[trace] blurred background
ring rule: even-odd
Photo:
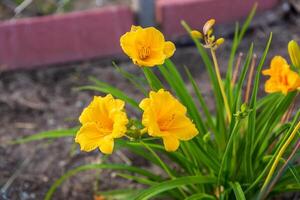
[[[52,183],[66,171],[82,164],[102,162],[102,155],[97,151],[86,153],[79,152],[78,146],[73,144],[73,138],[42,141],[18,145],[8,144],[11,140],[47,130],[70,128],[78,125],[78,117],[83,109],[97,93],[89,91],[78,91],[76,87],[88,85],[91,76],[115,86],[134,98],[141,99],[142,95],[111,66],[113,60],[123,69],[137,76],[142,76],[140,69],[132,64],[127,57],[123,55],[119,43],[119,37],[130,29],[130,25],[157,26],[164,33],[166,38],[175,42],[177,49],[172,60],[180,67],[185,65],[191,69],[207,100],[211,99],[210,85],[200,58],[196,50],[180,25],[180,20],[186,20],[194,29],[200,29],[205,21],[211,18],[217,18],[216,35],[224,37],[226,42],[217,52],[221,66],[221,72],[225,74],[236,21],[243,22],[256,1],[259,9],[237,52],[246,53],[253,41],[255,52],[259,58],[269,36],[273,31],[273,39],[266,67],[273,55],[281,55],[287,58],[287,43],[293,39],[300,42],[300,0],[283,1],[273,0],[159,0],[0,0],[0,191],[0,199],[20,199],[25,200],[42,199]],[[102,172],[84,172],[66,182],[55,195],[55,199],[92,199],[95,193],[113,188],[140,188],[135,183],[118,178],[108,171]],[[125,151],[118,151],[108,159],[112,162],[125,162],[143,167],[154,168],[141,158],[137,158]]]

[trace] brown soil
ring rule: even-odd
[[[111,65],[109,59],[87,62],[55,66],[28,71],[3,72],[0,77],[0,187],[3,187],[13,175],[17,175],[14,180],[1,195],[0,199],[20,199],[25,200],[42,199],[53,182],[65,172],[77,166],[90,163],[99,163],[103,156],[97,151],[90,153],[79,152],[78,146],[72,156],[70,153],[74,138],[69,138],[50,141],[42,141],[19,145],[7,145],[8,141],[42,131],[72,127],[78,124],[77,119],[82,110],[96,93],[83,91],[79,92],[73,88],[88,84],[88,76],[94,76],[117,87],[134,97],[139,99],[143,96],[127,81],[118,74]],[[300,21],[296,18],[288,19],[277,13],[272,12],[257,18],[242,44],[239,50],[245,54],[252,40],[255,45],[255,52],[260,55],[266,42],[268,34],[272,31],[275,36],[268,56],[266,66],[273,55],[279,54],[287,58],[286,46],[289,40],[294,39],[299,41],[300,31],[299,27]],[[95,170],[78,175],[63,184],[55,195],[55,199],[91,199],[95,190],[100,191],[119,188],[141,188],[131,181],[113,177],[112,171],[103,171],[100,176]],[[207,99],[211,99],[211,94],[207,77],[195,48],[182,45],[176,52],[173,60],[179,67],[186,65],[193,71],[199,85],[203,91]],[[115,152],[110,158],[111,162],[124,163],[124,155],[134,161],[141,167],[152,167],[142,160],[124,151]],[[227,30],[226,44],[217,52],[221,61],[221,66],[225,66],[228,58],[232,34],[231,29]],[[119,66],[141,77],[141,70],[121,58]],[[101,176],[99,187],[95,189],[95,180]],[[226,67],[222,67],[222,73],[226,71]],[[224,30],[224,26],[219,32]]]

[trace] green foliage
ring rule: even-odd
[[[135,191],[130,189],[110,191],[100,193],[108,198],[123,199],[136,199],[140,200],[166,197],[174,199],[220,199],[225,200],[236,199],[240,200],[261,198],[289,191],[295,191],[300,189],[300,164],[289,162],[285,172],[268,194],[266,189],[278,171],[278,167],[285,163],[285,159],[290,155],[296,142],[299,138],[299,123],[300,111],[294,116],[292,122],[282,122],[283,117],[287,112],[299,92],[291,92],[285,96],[278,94],[271,94],[260,98],[258,96],[262,67],[266,65],[265,61],[272,41],[272,33],[266,43],[266,47],[259,61],[253,80],[253,86],[249,93],[250,97],[249,103],[244,100],[244,87],[250,67],[255,45],[251,44],[236,83],[232,85],[231,80],[233,76],[232,69],[238,47],[254,15],[256,9],[256,5],[242,27],[236,26],[228,67],[226,78],[224,82],[226,94],[229,100],[229,105],[232,115],[231,121],[227,118],[220,86],[214,69],[212,60],[198,39],[192,38],[203,61],[209,77],[214,97],[215,112],[211,112],[201,91],[201,87],[197,84],[191,72],[185,67],[186,74],[194,92],[195,96],[190,93],[182,76],[173,62],[168,60],[155,71],[150,68],[142,68],[146,79],[138,78],[114,64],[118,72],[125,78],[145,96],[150,89],[156,91],[162,88],[169,88],[187,109],[188,116],[193,120],[200,134],[191,141],[181,142],[180,148],[175,152],[166,152],[161,144],[157,142],[155,138],[135,137],[128,140],[118,140],[116,147],[120,149],[125,148],[160,168],[164,175],[157,174],[149,170],[131,166],[111,164],[96,164],[80,166],[67,172],[53,184],[47,194],[46,199],[50,199],[58,187],[67,179],[82,171],[97,169],[122,170],[117,175],[147,186],[145,190]],[[92,84],[78,88],[82,90],[92,90],[112,95],[124,101],[139,113],[141,112],[137,101],[115,87],[91,77]],[[77,128],[63,131],[53,131],[42,133],[17,140],[16,143],[21,143],[48,138],[52,139],[62,137],[74,136]],[[181,22],[189,34],[191,29],[186,23]],[[136,127],[142,127],[140,121],[136,120]],[[145,87],[148,82],[149,89]]]

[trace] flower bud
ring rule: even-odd
[[[215,19],[212,19],[208,20],[205,24],[203,28],[203,33],[206,35],[211,28],[212,28],[215,23]]]
[[[292,40],[288,43],[288,52],[292,63],[295,67],[300,68],[300,49],[296,41]]]
[[[203,39],[203,37],[202,33],[196,30],[193,30],[189,33],[191,34],[193,38],[199,39]]]
[[[220,38],[216,40],[215,44],[218,46],[222,45],[224,42],[225,41],[224,38]]]

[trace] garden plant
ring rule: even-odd
[[[216,36],[213,31],[215,20],[211,19],[205,23],[202,30],[193,30],[182,20],[182,24],[195,44],[208,75],[213,96],[214,110],[209,108],[201,90],[201,85],[197,84],[188,66],[177,66],[170,60],[177,47],[170,41],[166,41],[162,33],[154,27],[143,28],[139,26],[132,26],[130,31],[121,36],[120,45],[123,51],[144,74],[144,79],[135,76],[114,64],[118,72],[143,94],[144,98],[139,102],[113,86],[91,77],[93,85],[81,86],[80,90],[95,90],[107,95],[95,96],[82,112],[79,118],[80,126],[71,129],[45,132],[17,140],[17,144],[42,139],[56,139],[62,137],[74,137],[75,142],[79,144],[81,150],[89,152],[96,149],[105,154],[103,163],[97,164],[87,164],[68,171],[53,184],[46,195],[45,199],[52,199],[53,194],[65,180],[83,171],[99,169],[116,171],[118,176],[135,181],[138,184],[145,185],[144,189],[136,190],[130,189],[114,190],[100,193],[104,199],[183,199],[187,200],[210,199],[238,200],[249,199],[265,199],[284,193],[300,190],[300,166],[296,159],[299,154],[300,114],[296,99],[300,89],[300,48],[294,40],[286,46],[291,59],[274,56],[269,64],[265,62],[272,39],[272,33],[266,41],[266,45],[262,55],[258,59],[253,52],[254,44],[250,46],[243,63],[236,52],[255,13],[255,7],[242,26],[236,25],[234,37],[227,68],[226,76],[221,77],[217,56],[225,40]],[[162,171],[155,171],[137,166],[109,163],[106,159],[115,150],[125,148],[159,167]],[[183,77],[186,77],[192,86],[192,91],[188,89]],[[259,95],[259,86],[262,82],[265,92]],[[132,116],[125,111],[130,107],[134,111]],[[265,76],[269,79],[264,83],[260,79]]]

